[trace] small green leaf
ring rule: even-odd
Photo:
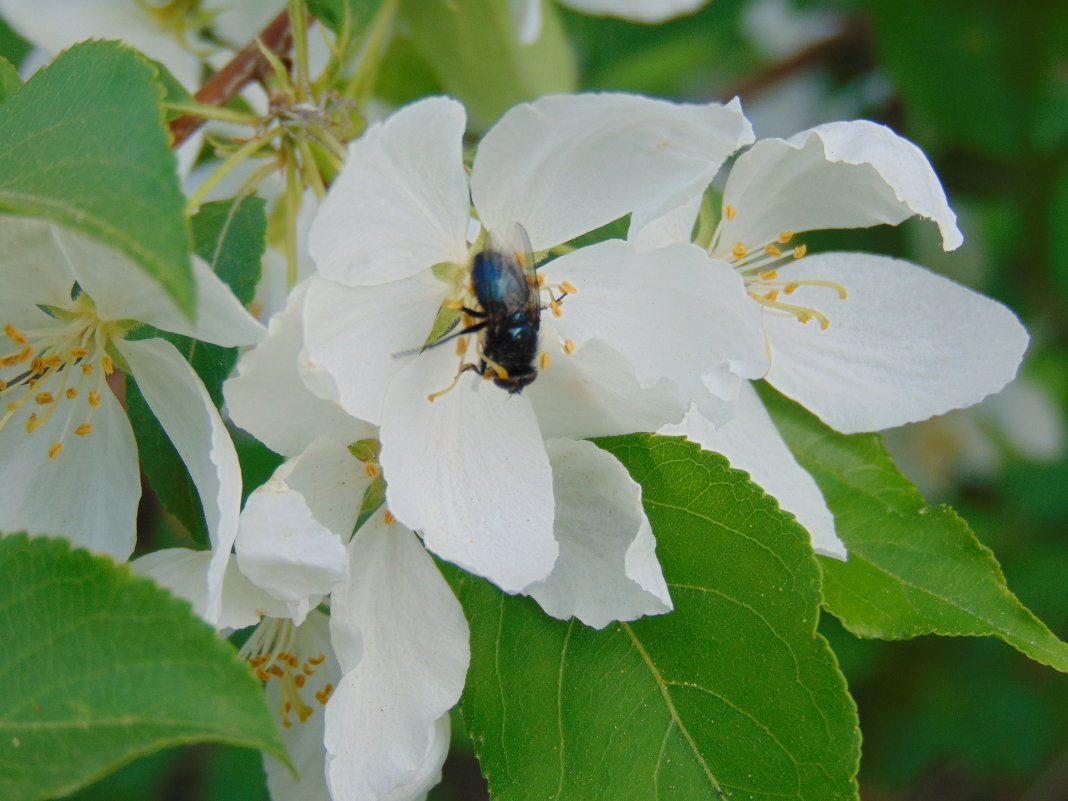
[[[531,599],[504,595],[484,581],[450,570],[471,625],[472,660],[461,710],[495,800],[523,799],[648,801],[652,799],[758,801],[855,799],[859,744],[855,707],[828,644],[815,630],[819,612],[819,570],[804,531],[741,472],[730,468],[724,459],[683,440],[645,435],[601,439],[598,444],[620,459],[643,488],[643,503],[657,538],[657,552],[675,604],[674,612],[597,630],[547,617]]]
[[[850,554],[847,562],[822,557],[825,606],[856,635],[886,639],[904,639],[929,634],[998,637],[1036,661],[1068,672],[1068,645],[1055,637],[1008,589],[998,561],[949,506],[929,507],[916,489],[896,469],[878,434],[841,435],[796,404],[763,386],[762,395],[797,461],[816,479],[835,518],[837,529]]]
[[[319,20],[337,34],[341,33],[348,21],[350,33],[355,35],[364,29],[383,4],[383,0],[308,0],[308,8]]]
[[[574,56],[555,11],[549,4],[542,4],[542,32],[536,42],[521,46],[509,4],[491,0],[405,0],[398,15],[404,20],[404,29],[419,53],[434,72],[444,89],[464,102],[477,125],[488,126],[512,105],[547,94],[574,91],[577,83]]]
[[[266,246],[267,221],[264,200],[253,195],[242,198],[204,204],[192,221],[196,252],[234,292],[241,302],[247,304],[251,301],[261,274],[261,262]],[[206,544],[209,540],[201,500],[183,461],[152,412],[132,377],[127,377],[126,399],[145,473],[164,506],[181,522],[197,541]],[[141,338],[158,336],[169,340],[191,364],[204,383],[217,407],[222,405],[222,384],[232,371],[237,361],[238,349],[218,346],[145,326],[136,335]]]
[[[19,90],[22,86],[22,81],[16,68],[8,61],[0,56],[0,103],[3,103]]]
[[[18,534],[0,540],[0,639],[4,643],[0,671],[0,797],[8,801],[32,801],[64,795],[141,756],[178,743],[216,741],[261,748],[284,758],[284,748],[262,691],[228,645],[192,613],[188,604],[110,560],[71,548],[67,542]]]
[[[93,41],[73,46],[34,76],[0,108],[0,211],[42,217],[80,231],[110,245],[152,276],[190,318],[195,310],[195,293],[188,253],[189,239],[175,163],[160,104],[163,93],[154,68],[136,52],[116,42]]]

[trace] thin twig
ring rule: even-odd
[[[266,74],[269,65],[255,40],[244,48],[226,65],[208,80],[195,95],[197,102],[206,105],[221,106],[233,99],[242,88],[252,81],[262,77]],[[293,45],[292,26],[288,10],[283,10],[257,37],[266,49],[278,55],[285,55]],[[205,123],[205,118],[197,115],[184,115],[171,121],[170,128],[173,140],[172,147],[177,148]]]

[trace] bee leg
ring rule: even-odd
[[[488,315],[485,311],[472,309],[465,306],[461,306],[460,310],[468,315],[477,319],[485,319]]]
[[[462,364],[456,375],[450,384],[442,390],[432,393],[427,396],[427,400],[431,402],[451,391],[458,383],[464,372],[473,371],[481,373],[480,367],[471,362]]]

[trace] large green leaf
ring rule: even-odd
[[[80,231],[109,244],[151,275],[189,316],[194,314],[195,294],[188,252],[189,239],[178,178],[160,103],[163,93],[155,68],[134,51],[116,42],[92,41],[72,47],[37,73],[0,108],[0,211],[45,218]]]
[[[508,4],[494,0],[404,0],[400,12],[405,32],[446,91],[464,102],[476,124],[485,127],[493,123],[503,112],[516,103],[552,93],[574,91],[576,87],[574,57],[554,10],[543,1],[543,28],[537,41],[527,46],[520,45],[517,26]]]
[[[285,751],[261,689],[228,645],[192,613],[188,604],[108,559],[70,548],[65,541],[19,535],[0,540],[0,669],[0,799],[18,801],[51,798],[73,791],[137,757],[176,744],[210,740],[261,748],[283,757]]]
[[[955,512],[947,506],[930,507],[915,488],[896,469],[878,434],[841,435],[796,404],[765,387],[762,394],[779,428],[799,463],[816,479],[835,518],[837,529],[850,554],[847,562],[822,557],[825,605],[850,631],[861,636],[900,640],[925,634],[997,636],[1031,658],[1062,671],[1068,671],[1068,645],[1055,637],[1008,589],[996,559]]]
[[[676,607],[672,613],[597,630],[547,617],[531,599],[504,595],[484,581],[456,572],[456,586],[471,625],[472,661],[461,710],[495,799],[682,801],[700,799],[829,801],[855,798],[859,743],[855,708],[828,644],[815,630],[819,609],[819,571],[804,531],[741,472],[730,469],[725,460],[681,439],[633,435],[600,440],[599,444],[620,459],[643,488],[644,505],[658,540],[658,553]]]
[[[11,63],[0,56],[0,103],[4,102],[21,88],[22,82],[17,70]]]
[[[253,196],[204,204],[192,223],[196,251],[230,287],[241,302],[247,304],[252,300],[261,272],[261,260],[265,249],[267,226],[263,199]],[[201,500],[189,474],[176,449],[153,414],[132,377],[128,377],[126,399],[145,473],[164,506],[183,524],[196,540],[205,544],[209,541]],[[135,334],[139,337],[159,336],[173,343],[197,372],[217,406],[222,406],[222,384],[236,365],[238,349],[218,346],[145,326]]]

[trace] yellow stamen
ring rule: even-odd
[[[577,294],[578,291],[574,284],[567,280],[565,280],[559,283],[559,288],[563,291],[569,294]]]
[[[18,345],[23,345],[27,344],[27,339],[11,322],[4,326],[4,333]]]
[[[327,683],[321,691],[315,693],[316,699],[322,704],[326,704],[334,688],[332,684]]]
[[[563,351],[568,354],[573,353],[576,348],[574,341],[569,338],[565,340],[563,347]]]
[[[53,443],[48,452],[49,458],[54,459],[62,452],[63,448],[63,444],[60,442]]]
[[[778,242],[781,244],[786,244],[792,239],[794,235],[794,231],[790,230],[787,230],[780,233],[778,237]]]
[[[101,359],[101,364],[104,371],[106,375],[111,375],[114,371],[114,365],[112,360],[110,356],[106,355]]]
[[[33,433],[38,427],[41,421],[36,413],[31,413],[27,419],[26,428],[26,433]],[[9,404],[8,408],[10,412],[19,407],[18,404]]]
[[[562,316],[562,312],[561,303],[555,300],[550,302],[549,306],[553,316],[558,318]]]
[[[384,511],[383,517],[384,521],[387,525],[391,525],[396,522],[395,516],[388,509]]]
[[[539,365],[542,370],[546,369],[549,365],[551,360],[548,352],[543,351],[540,355],[539,360]]]
[[[65,396],[69,399],[73,399],[77,397],[79,391],[74,387],[69,387],[65,392]]]
[[[777,270],[771,269],[773,270],[768,270],[758,273],[758,278],[763,281],[768,281],[776,279],[778,276]]]
[[[781,251],[776,245],[770,244],[765,246],[764,251],[767,255],[776,258],[783,256]]]
[[[803,257],[807,252],[807,246],[803,244],[796,246],[793,250],[792,255],[794,259],[799,259]]]
[[[92,373],[93,369],[93,365],[90,363],[82,363],[81,367],[83,374],[88,375]]]
[[[86,422],[81,424],[75,429],[74,433],[79,436],[85,436],[92,432],[92,425],[88,422]]]
[[[70,351],[70,355],[72,359],[76,359],[85,358],[88,354],[88,350],[81,348],[77,348]]]
[[[741,242],[736,242],[732,250],[732,254],[735,258],[740,259],[745,258],[748,254],[748,248]]]
[[[53,403],[55,399],[51,393],[46,392],[42,392],[35,395],[35,402],[39,405],[47,405]]]
[[[736,211],[733,206],[728,204],[724,206],[724,216],[729,220],[733,220],[736,215]]]
[[[41,362],[47,367],[55,369],[58,368],[63,364],[63,360],[58,356],[53,355],[41,358]]]
[[[368,476],[374,478],[380,474],[380,470],[377,464],[372,462],[368,462],[365,466],[365,471]]]
[[[91,390],[88,394],[88,401],[89,405],[93,408],[99,408],[101,404],[101,397],[99,391],[95,390]]]

